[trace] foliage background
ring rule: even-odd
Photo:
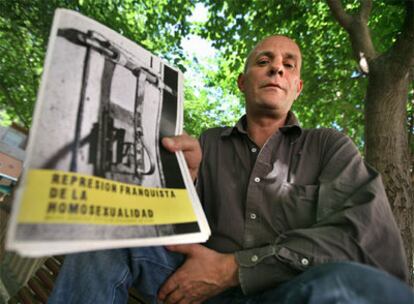
[[[29,128],[43,64],[49,32],[55,8],[60,7],[72,9],[97,20],[164,58],[187,73],[185,92],[185,128],[189,134],[198,135],[206,128],[219,125],[233,124],[243,112],[243,100],[236,86],[236,78],[243,68],[244,60],[248,52],[261,38],[275,33],[288,35],[296,40],[301,47],[304,60],[302,75],[304,82],[304,91],[293,107],[304,127],[333,127],[351,136],[364,154],[364,100],[368,78],[360,72],[347,34],[334,19],[325,1],[294,0],[290,1],[234,0],[219,1],[213,0],[19,0],[2,0],[0,6],[0,123],[6,125],[15,120]],[[392,0],[375,0],[369,21],[373,42],[378,52],[386,52],[401,33],[401,26],[404,19],[404,1]],[[210,41],[217,50],[217,55],[202,62],[184,53],[181,44],[182,39],[190,34],[198,35]],[[412,82],[407,97],[407,111],[406,124],[410,149],[410,164],[406,164],[413,169],[414,133],[414,90]],[[190,22],[189,18],[198,3],[209,9],[208,19],[204,22]],[[342,0],[347,12],[353,14],[358,11],[361,1],[355,0]]]
[[[184,71],[190,69],[198,74],[204,85],[189,78],[186,84],[186,130],[192,134],[197,135],[208,126],[232,124],[243,111],[243,101],[236,88],[236,79],[243,66],[246,54],[261,37],[276,33],[290,35],[301,45],[304,59],[302,75],[305,83],[303,93],[293,107],[304,127],[334,127],[351,136],[362,151],[364,146],[363,129],[363,102],[366,85],[366,77],[360,73],[353,57],[347,35],[332,17],[325,1],[221,1],[113,0],[100,1],[94,0],[72,1],[68,0],[36,1],[23,0],[15,1],[5,0],[0,3],[0,51],[2,55],[0,62],[0,107],[2,123],[6,124],[16,119],[29,128],[47,44],[47,40],[55,7],[74,9],[103,23],[176,65]],[[378,1],[374,7],[370,21],[375,45],[380,52],[386,50],[398,35],[403,17],[403,6],[396,4],[390,5],[389,1]],[[192,33],[209,39],[218,50],[218,54],[208,62],[199,62],[194,58],[185,55],[181,47],[181,39]],[[204,23],[188,21],[197,1],[209,9],[209,19]],[[408,108],[407,126],[413,135],[413,90],[411,90]],[[349,11],[358,8],[358,1],[344,1]]]

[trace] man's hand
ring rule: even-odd
[[[166,246],[170,251],[179,252],[187,255],[186,260],[182,266],[175,271],[168,279],[161,288],[158,295],[159,300],[163,301],[167,304],[178,303],[182,304],[189,303],[200,303],[228,288],[239,285],[238,276],[238,267],[234,254],[222,254],[198,244],[192,244],[188,245],[184,245]]]
[[[172,137],[165,137],[162,139],[162,143],[165,148],[171,152],[175,152],[180,150],[183,151],[186,162],[190,172],[191,178],[192,176],[193,182],[197,177],[198,171],[202,156],[201,148],[198,140],[184,133],[184,134],[178,136]]]

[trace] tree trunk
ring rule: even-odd
[[[410,274],[410,283],[414,286],[414,186],[411,179],[411,173],[414,169],[414,165],[411,161],[407,131],[407,97],[410,85],[413,79],[414,53],[414,0],[404,2],[406,14],[400,35],[388,52],[381,55],[377,54],[373,45],[368,25],[368,21],[373,4],[373,0],[365,0],[361,1],[359,12],[355,14],[349,14],[345,11],[341,0],[326,0],[334,17],[349,34],[353,51],[357,62],[361,59],[358,54],[364,54],[368,61],[369,65],[368,85],[365,102],[365,136],[366,158],[382,175],[387,195],[404,242]],[[393,250],[393,248],[384,248],[384,250]]]
[[[409,74],[402,75],[401,71],[394,71],[396,65],[392,64],[393,60],[384,55],[377,58],[370,63],[369,79],[365,103],[365,136],[366,160],[381,172],[387,195],[397,222],[400,228],[406,251],[410,274],[410,282],[413,286],[414,238],[414,190],[410,172],[413,168],[408,143],[407,124],[407,113],[406,109],[407,101],[407,94],[412,79]],[[393,250],[393,248],[384,248],[384,250]]]

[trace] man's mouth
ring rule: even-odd
[[[273,88],[283,90],[285,89],[283,87],[276,83],[266,83],[268,84],[264,84],[264,85],[260,87],[263,88]]]

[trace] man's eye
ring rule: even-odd
[[[265,65],[269,63],[269,60],[267,59],[262,59],[257,62],[259,66],[260,65]]]
[[[291,63],[284,63],[284,66],[288,69],[294,69],[295,68],[295,64]]]

